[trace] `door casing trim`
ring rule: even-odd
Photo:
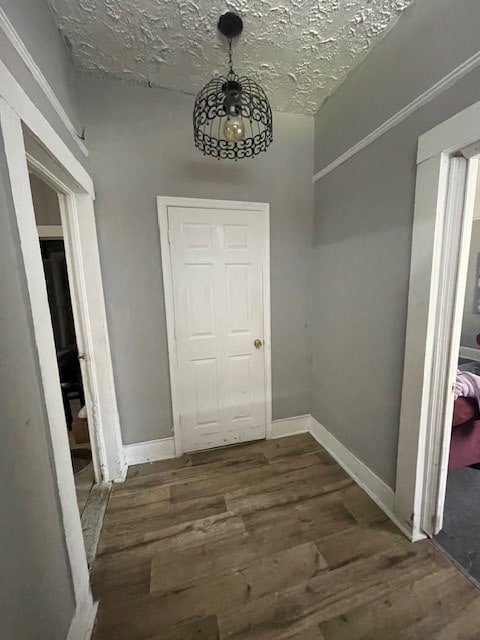
[[[467,264],[480,153],[480,102],[477,102],[426,132],[418,139],[417,170],[403,381],[400,417],[395,498],[395,515],[415,541],[425,535],[434,535],[441,525],[446,484],[453,404],[453,392],[460,341],[463,304],[467,273]],[[465,167],[461,172],[456,166],[458,157],[463,157]],[[456,216],[456,224],[451,223]]]

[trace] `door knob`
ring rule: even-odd
[[[262,341],[260,339],[256,339],[254,342],[254,344],[255,348],[259,349],[262,345]]]

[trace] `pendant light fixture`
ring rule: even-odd
[[[259,153],[267,150],[273,139],[272,114],[268,98],[260,85],[246,76],[238,76],[233,69],[232,54],[232,39],[239,36],[243,29],[243,22],[240,16],[232,12],[227,12],[219,18],[218,29],[228,39],[229,55],[229,69],[226,75],[214,78],[197,94],[193,114],[194,138],[195,144],[205,155],[209,155],[222,159],[238,159],[255,156]]]

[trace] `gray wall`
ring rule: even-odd
[[[475,311],[476,306],[475,304],[477,285],[478,285],[477,266],[478,256],[480,252],[480,220],[478,219],[473,221],[468,270],[462,327],[461,340],[461,346],[478,349],[480,348],[476,341],[476,337],[480,332],[480,314]]]
[[[74,610],[74,598],[57,495],[54,482],[48,424],[39,379],[39,367],[28,304],[25,296],[26,281],[21,258],[10,193],[6,188],[7,181],[3,142],[0,138],[0,222],[2,230],[0,237],[0,297],[1,301],[0,326],[0,388],[1,410],[0,451],[0,546],[1,551],[0,594],[0,636],[5,639],[28,640],[62,640],[66,638]]]
[[[0,0],[0,5],[3,9],[45,77],[78,131],[82,131],[82,120],[77,106],[76,89],[78,74],[74,68],[65,44],[57,29],[49,8],[44,0]],[[21,85],[23,89],[47,119],[74,154],[84,164],[88,163],[85,157],[31,74],[2,31],[0,29],[0,58]]]
[[[278,418],[302,414],[309,410],[309,373],[307,333],[309,290],[307,250],[311,242],[312,217],[313,117],[279,114],[274,115],[275,140],[268,152],[254,159],[235,162],[205,158],[193,147],[191,118],[193,97],[112,81],[85,78],[81,80],[79,93],[86,122],[87,141],[97,196],[96,212],[117,391],[124,441],[130,443],[169,436],[172,432],[172,422],[160,249],[155,196],[162,195],[269,202],[271,206],[271,238],[273,413]]]
[[[31,316],[25,296],[26,284],[19,246],[19,239],[15,229],[2,141],[0,141],[0,213],[2,232],[0,236],[0,389],[2,426],[0,432],[0,547],[1,551],[0,594],[0,637],[22,640],[64,640],[67,636],[75,605],[51,457],[48,425],[40,383],[36,348],[34,343]],[[81,123],[76,109],[74,86],[76,75],[44,0],[1,0],[0,3],[46,76],[64,106],[76,123]],[[85,159],[28,71],[0,31],[1,59],[34,102],[80,160]]]
[[[406,321],[416,167],[417,137],[440,122],[480,99],[480,71],[475,71],[317,183],[315,189],[315,214],[312,263],[313,300],[311,317],[313,370],[311,391],[312,414],[346,446],[391,486],[395,484],[396,462]],[[469,0],[423,0],[414,6],[315,116],[315,167],[318,171],[477,50],[480,3]]]
[[[61,220],[58,196],[56,192],[34,174],[30,174],[30,184],[37,225],[61,225]]]

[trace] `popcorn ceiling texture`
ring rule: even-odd
[[[259,0],[49,0],[59,28],[70,46],[76,66],[81,70],[107,74],[121,79],[145,83],[194,95],[213,75],[225,72],[227,67],[227,44],[216,28],[219,16],[227,10],[235,11],[244,18],[244,33],[234,44],[234,68],[238,73],[252,76],[263,85],[275,110],[313,115],[346,76],[393,25],[414,0]]]

